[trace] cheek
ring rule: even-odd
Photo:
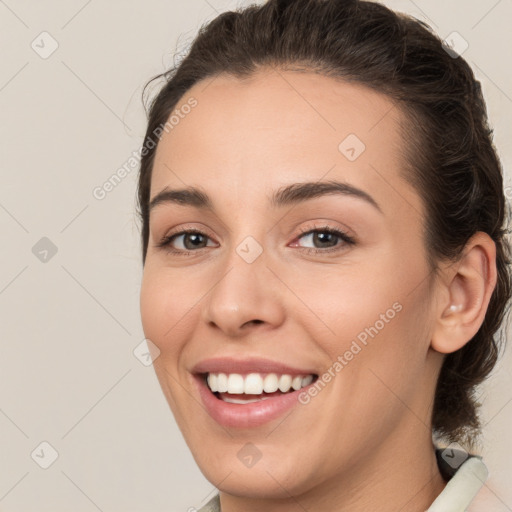
[[[403,361],[416,358],[420,360],[427,348],[424,342],[428,340],[428,298],[427,281],[428,269],[420,257],[404,257],[403,251],[386,247],[381,252],[372,254],[372,258],[355,261],[349,261],[345,264],[302,273],[302,277],[293,290],[308,308],[299,320],[333,361],[350,349],[348,359],[368,362],[375,358],[375,363],[388,369],[391,374]]]
[[[367,330],[377,323],[377,330],[382,331],[399,316],[400,303],[403,298],[403,277],[394,275],[390,269],[391,264],[383,258],[376,257],[375,262],[355,261],[340,265],[334,265],[313,271],[301,272],[302,278],[294,284],[294,292],[307,307],[300,320],[306,330],[312,333],[315,340],[323,345],[326,352],[334,359],[349,348],[351,341],[359,338],[364,343]]]
[[[140,300],[140,310],[144,336],[157,346],[160,352],[159,356],[153,361],[153,367],[165,396],[178,422],[182,421],[177,405],[180,401],[181,386],[174,386],[175,382],[180,379],[180,362],[186,346],[186,341],[190,336],[191,329],[198,322],[194,318],[195,310],[192,305],[198,301],[187,294],[187,287],[177,283],[165,269],[153,267],[146,264],[141,285]]]
[[[192,319],[197,311],[193,306],[197,301],[197,295],[188,287],[178,282],[170,275],[161,269],[157,271],[148,266],[144,270],[141,287],[140,302],[141,319],[145,337],[151,340],[159,349],[164,359],[178,354],[181,348],[180,340],[186,339],[186,334],[193,323]]]
[[[146,266],[144,270],[140,295],[140,307],[141,319],[145,336],[158,345],[158,341],[161,337],[160,327],[162,326],[161,309],[162,311],[162,300],[165,299],[165,290],[160,286],[158,286],[154,275]]]

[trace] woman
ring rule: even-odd
[[[467,63],[418,21],[396,13],[377,3],[352,0],[270,0],[264,4],[222,14],[201,30],[185,59],[165,76],[167,81],[151,105],[141,167],[138,195],[142,229],[144,271],[141,294],[141,314],[145,334],[161,352],[154,365],[161,387],[199,467],[221,493],[201,510],[218,511],[458,511],[465,510],[486,479],[485,465],[472,452],[480,428],[473,390],[488,375],[497,360],[497,331],[503,321],[511,290],[502,171],[493,146],[480,87]]]

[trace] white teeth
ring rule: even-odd
[[[253,373],[246,376],[245,380],[244,391],[245,394],[253,394],[258,395],[263,392],[263,380],[260,375],[256,373]]]
[[[264,392],[268,393],[272,393],[278,390],[279,380],[277,375],[275,374],[269,374],[267,375],[266,375],[263,381],[263,388]]]
[[[209,387],[212,392],[216,392],[232,394],[261,395],[263,392],[268,393],[273,393],[278,390],[284,393],[294,390],[298,390],[310,384],[313,380],[313,375],[300,375],[292,376],[288,374],[278,375],[274,373],[267,374],[251,373],[244,376],[240,374],[209,373],[207,377],[207,382]],[[247,399],[241,402],[233,402],[234,399],[230,399],[231,403],[249,403]]]
[[[281,376],[279,380],[279,390],[282,392],[286,392],[290,390],[292,383],[292,379],[291,375],[286,374]]]
[[[218,390],[218,378],[216,374],[209,374],[208,377],[208,387],[209,385],[211,391],[213,392],[217,392]]]
[[[292,386],[294,390],[298,390],[301,389],[302,385],[302,377],[298,376],[297,376],[293,378],[292,382]]]
[[[302,380],[301,387],[305,387],[311,384],[313,380],[313,376],[311,375],[308,376],[303,378]],[[220,375],[219,378],[218,382],[220,382]]]
[[[244,379],[242,375],[238,374],[229,374],[228,378],[227,387],[228,385],[227,393],[234,394],[244,394]]]
[[[245,404],[257,402],[271,398],[269,397],[262,397],[247,399],[243,399],[228,397],[224,397],[223,400],[224,401],[228,403],[239,404]]]
[[[217,391],[223,393],[227,392],[228,388],[228,379],[226,374],[222,373],[221,373],[217,375]]]

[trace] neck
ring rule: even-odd
[[[379,510],[379,512],[394,512],[398,511],[421,512],[427,510],[446,485],[439,471],[430,432],[422,425],[408,429],[409,435],[402,435],[395,440],[389,439],[376,450],[356,464],[346,468],[329,480],[304,493],[292,495],[287,499],[266,499],[234,496],[221,492],[220,497],[222,512],[233,512],[243,510],[247,512],[296,512],[329,510],[335,512],[365,512],[369,510]]]

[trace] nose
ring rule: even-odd
[[[275,277],[276,271],[268,267],[265,251],[254,261],[247,263],[234,249],[229,257],[219,264],[219,271],[216,279],[202,302],[202,321],[208,324],[209,328],[217,329],[226,336],[234,338],[244,337],[255,329],[274,329],[283,323],[285,318],[285,292],[282,282]]]

